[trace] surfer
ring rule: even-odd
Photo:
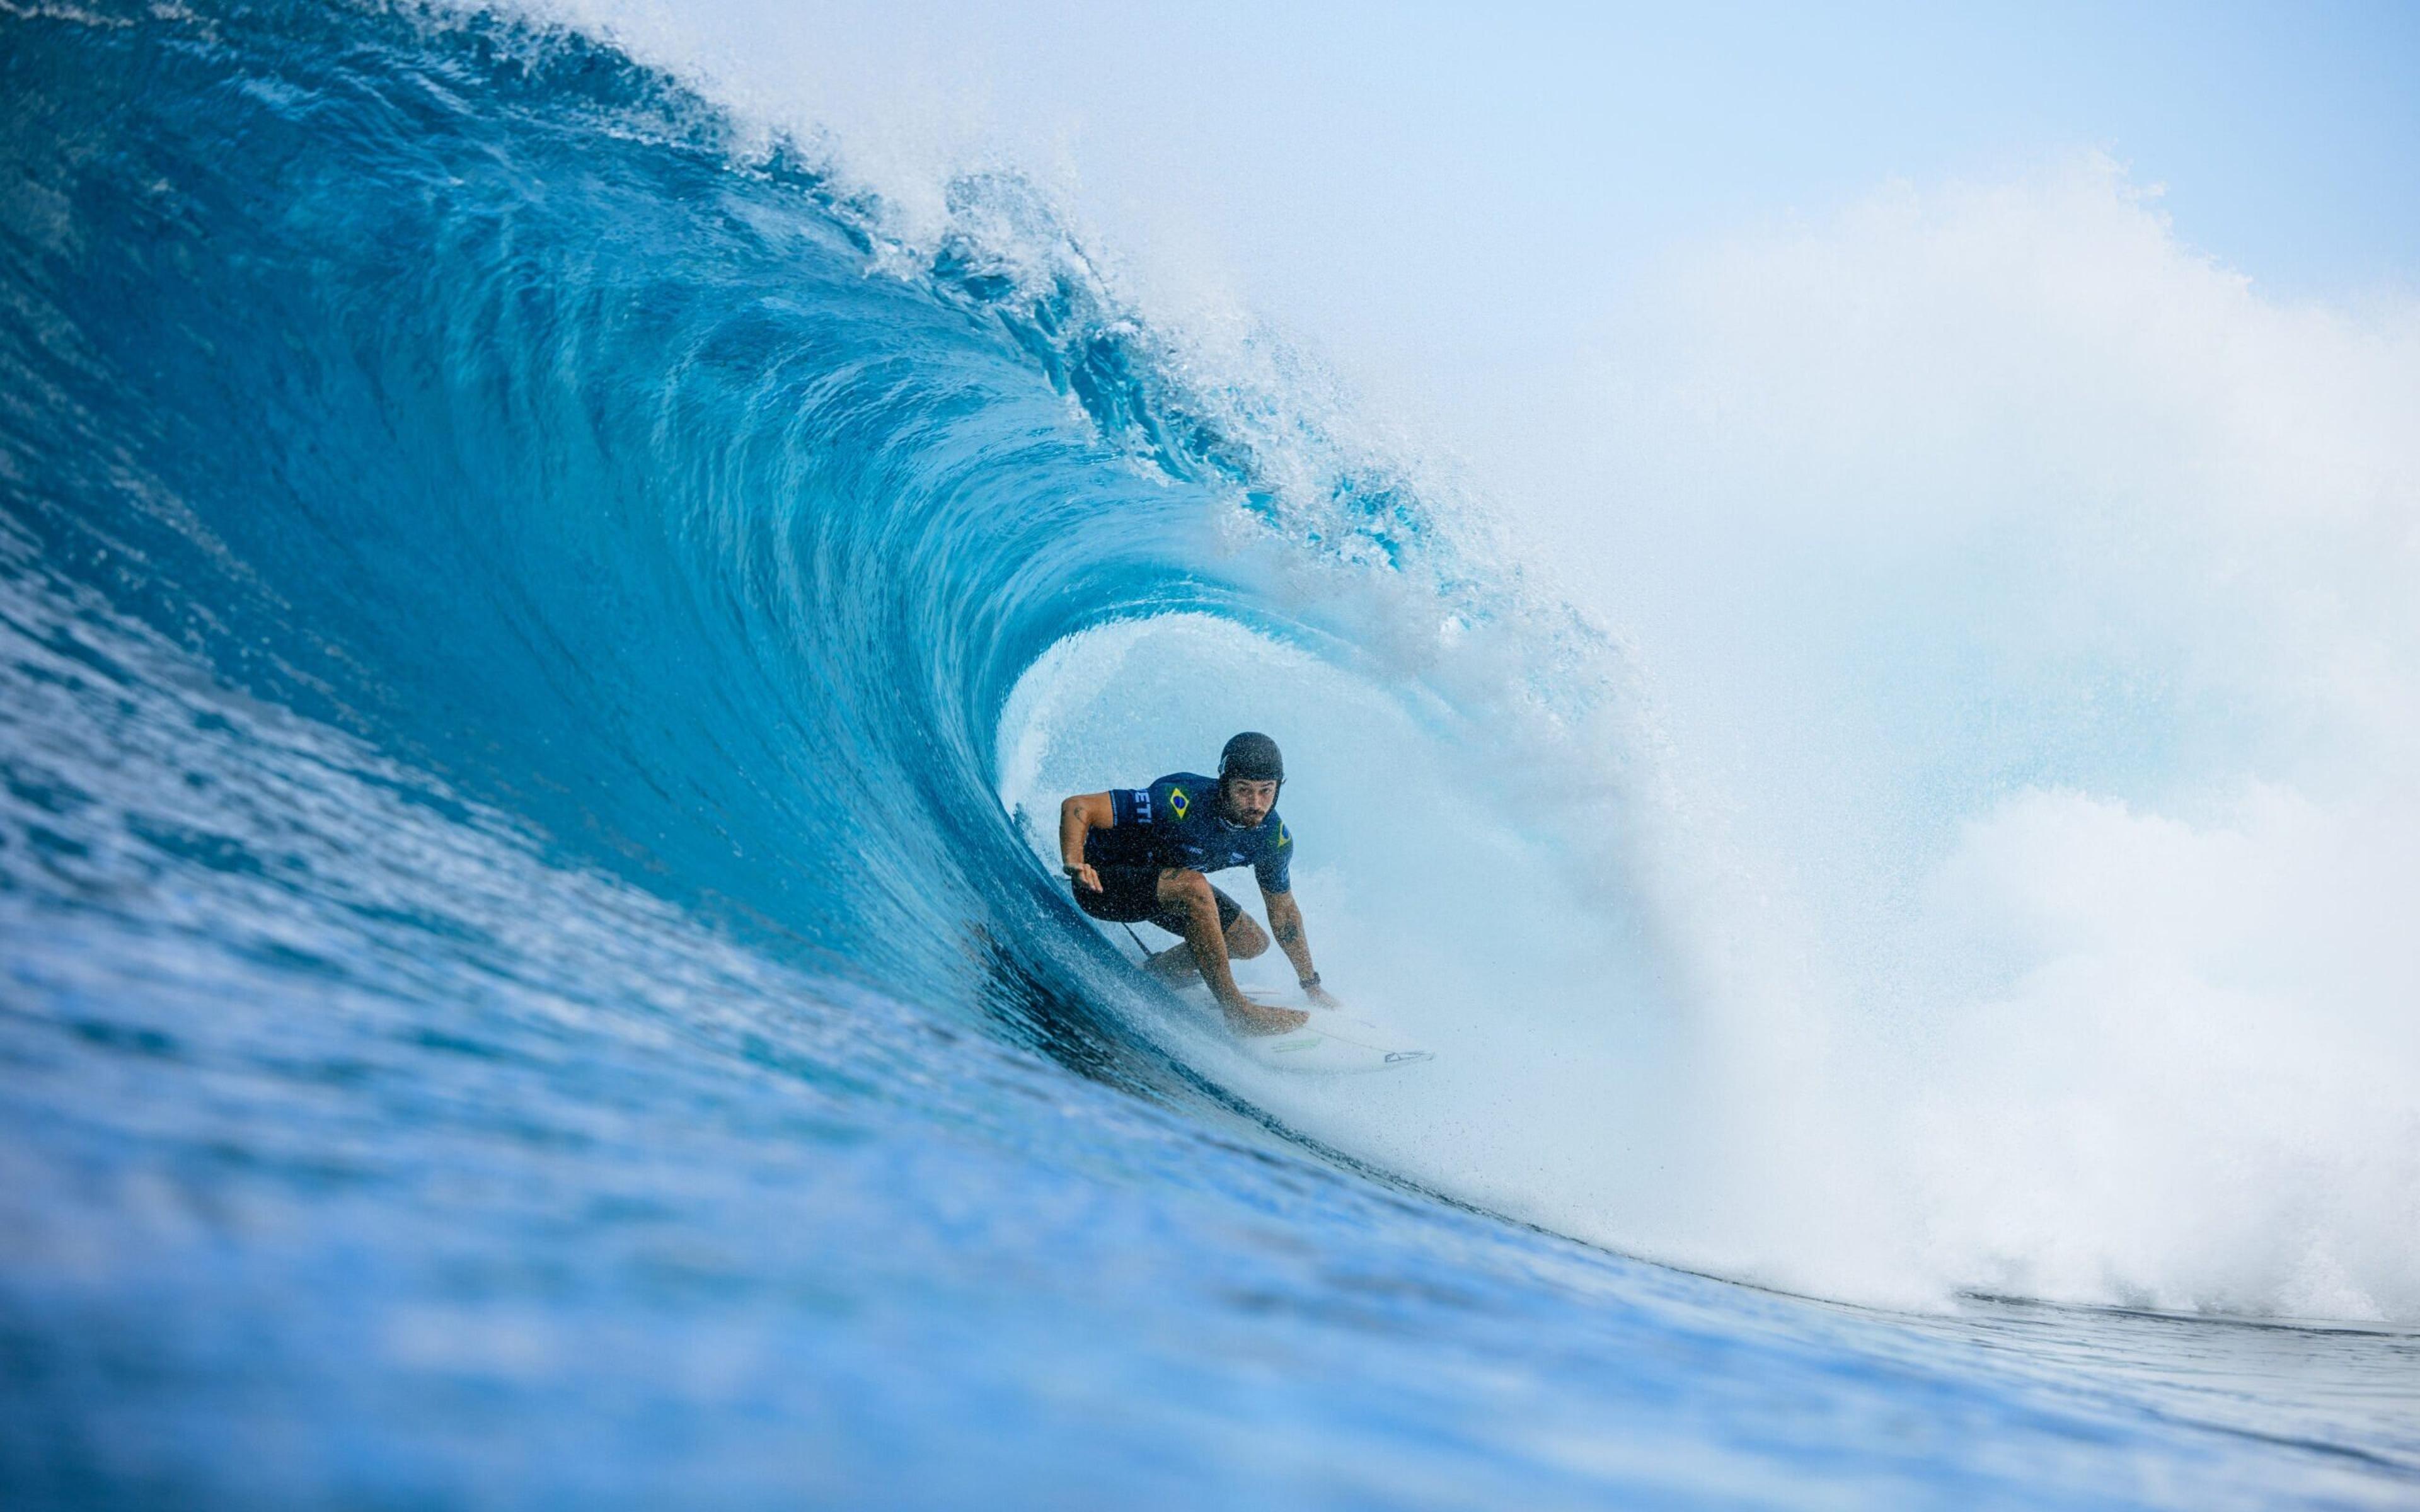
[[[1229,962],[1264,953],[1273,933],[1311,1002],[1330,1009],[1339,1005],[1322,987],[1290,887],[1293,838],[1274,807],[1284,778],[1280,748],[1268,735],[1246,731],[1226,742],[1217,779],[1183,772],[1162,777],[1147,787],[1069,796],[1062,804],[1060,833],[1063,868],[1079,908],[1094,918],[1115,922],[1149,921],[1182,937],[1182,944],[1145,958],[1145,968],[1173,986],[1200,975],[1222,1008],[1232,1029],[1246,1034],[1280,1034],[1307,1023],[1306,1013],[1255,1003],[1236,987]],[[1207,873],[1249,864],[1253,867],[1270,925],[1266,933],[1232,897],[1209,883]]]

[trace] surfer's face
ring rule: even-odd
[[[1274,808],[1280,784],[1274,780],[1230,779],[1224,785],[1226,810],[1225,817],[1238,825],[1249,826],[1259,825]]]

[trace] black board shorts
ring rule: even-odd
[[[1150,922],[1182,938],[1186,931],[1186,918],[1181,910],[1158,901],[1157,887],[1162,869],[1155,866],[1104,866],[1094,869],[1103,885],[1101,892],[1092,892],[1071,878],[1069,886],[1080,909],[1090,916],[1109,922]],[[1214,886],[1222,932],[1231,927],[1243,910],[1235,900]]]

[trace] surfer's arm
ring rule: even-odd
[[[1314,1003],[1329,1008],[1337,1004],[1319,983],[1298,905],[1290,891],[1271,891],[1265,887],[1261,890],[1271,933],[1295,968],[1307,996]]]
[[[1115,823],[1114,806],[1109,791],[1094,794],[1072,795],[1062,802],[1060,824],[1060,837],[1063,872],[1079,886],[1090,891],[1098,892],[1103,888],[1096,871],[1084,859],[1086,840],[1092,830],[1111,828]]]

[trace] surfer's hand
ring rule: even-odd
[[[1103,886],[1094,868],[1091,864],[1070,863],[1063,865],[1063,870],[1076,885],[1087,890],[1097,893],[1103,891]]]
[[[1319,984],[1314,983],[1302,988],[1305,998],[1313,1005],[1325,1009],[1334,1010],[1342,1008],[1342,1002]]]

